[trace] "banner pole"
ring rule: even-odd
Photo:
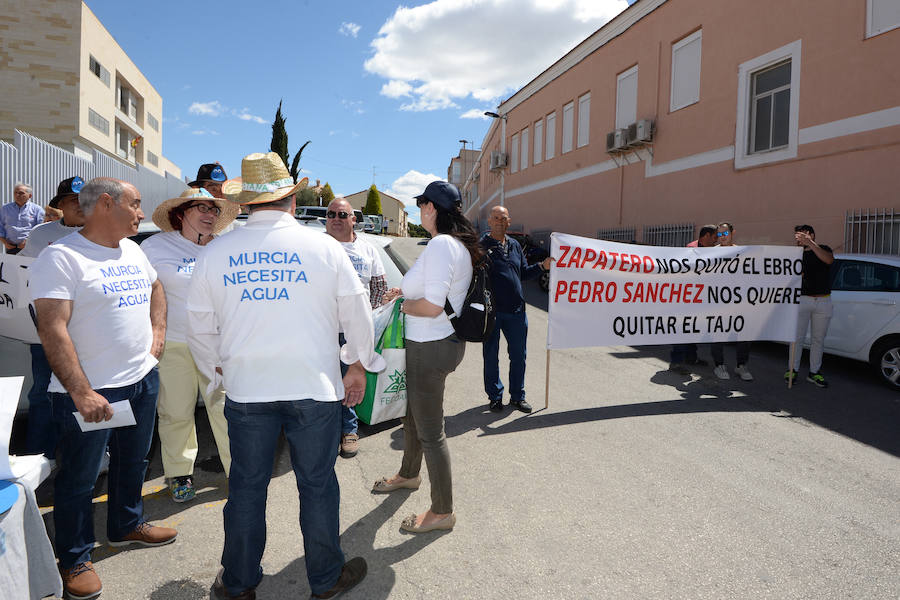
[[[550,366],[550,349],[547,347],[546,362],[545,387],[545,409],[549,407],[549,388]]]
[[[788,389],[792,389],[792,384],[794,379],[793,374],[793,366],[795,351],[796,342],[792,342],[790,346],[788,371],[789,375],[788,380]]]

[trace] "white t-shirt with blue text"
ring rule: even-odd
[[[79,233],[72,233],[43,250],[30,269],[29,287],[32,299],[49,298],[73,301],[68,331],[83,371],[93,389],[122,387],[140,381],[158,362],[150,352],[153,338],[150,316],[151,285],[158,279],[156,272],[138,245],[129,239],[120,240],[118,248],[110,248],[92,242]],[[49,386],[49,392],[66,392],[54,373]]]
[[[151,264],[156,271],[165,291],[167,304],[167,318],[166,341],[187,343],[187,312],[186,305],[188,288],[198,254],[204,247],[187,239],[178,231],[158,233],[148,238],[141,244],[141,248],[147,256]]]

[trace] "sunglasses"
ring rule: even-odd
[[[220,216],[222,210],[217,206],[211,206],[204,204],[193,204],[187,207],[188,209],[193,208],[197,208],[198,211],[204,214],[212,212],[216,216]]]
[[[350,213],[343,211],[336,212],[334,211],[326,211],[326,217],[330,219],[336,219],[334,218],[345,219],[349,219]]]
[[[717,232],[717,237],[726,237],[730,235],[730,233],[729,231],[725,231],[723,232]]]

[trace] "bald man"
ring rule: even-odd
[[[501,412],[504,387],[499,371],[499,341],[501,330],[507,341],[510,362],[509,375],[510,406],[529,414],[533,409],[525,399],[524,381],[526,357],[527,319],[522,281],[538,278],[542,271],[550,268],[550,257],[539,264],[528,265],[523,250],[516,240],[506,235],[510,222],[509,212],[504,206],[494,206],[491,211],[489,221],[490,231],[479,240],[491,260],[490,275],[496,311],[496,321],[493,333],[483,342],[484,384],[491,411]]]

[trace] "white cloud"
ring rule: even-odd
[[[352,22],[342,22],[342,23],[338,31],[343,35],[352,37],[356,38],[362,26]]]
[[[365,69],[388,80],[381,88],[382,95],[392,98],[413,98],[401,106],[401,110],[424,111],[457,107],[456,101],[470,97],[483,102],[494,102],[528,82],[569,50],[629,5],[626,0],[439,0],[411,8],[401,6],[381,28],[372,43],[373,54],[365,63]]]
[[[236,109],[228,107],[216,100],[208,102],[193,102],[188,109],[189,113],[202,116],[218,117],[226,115],[230,115],[245,121],[251,121],[260,124],[268,124],[266,119],[250,113],[248,108]]]
[[[190,134],[197,135],[219,135],[218,131],[212,130],[193,130]]]
[[[487,120],[491,117],[487,117],[484,113],[485,111],[481,109],[472,109],[460,115],[460,119],[478,119]]]
[[[207,103],[195,102],[191,104],[188,110],[190,114],[218,117],[225,111],[225,107],[218,101],[205,102]]]
[[[415,170],[410,170],[394,181],[386,192],[390,195],[402,201],[407,208],[415,208],[415,196],[421,194],[429,183],[443,178],[439,176],[431,173],[426,174]]]
[[[249,109],[244,108],[239,111],[231,110],[232,114],[242,120],[252,121],[256,123],[263,124],[269,123],[263,118],[249,113]]]
[[[355,113],[356,114],[360,115],[365,113],[365,109],[362,108],[363,102],[362,100],[354,100],[342,99],[341,103],[344,108]]]

